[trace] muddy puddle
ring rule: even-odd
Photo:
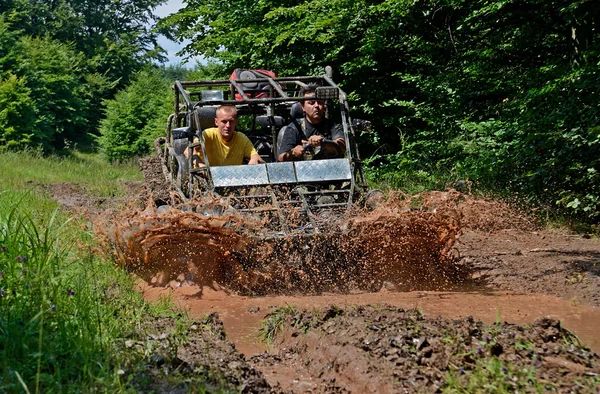
[[[567,300],[545,294],[519,294],[518,268],[513,265],[502,276],[514,284],[509,291],[489,285],[486,275],[477,270],[473,250],[481,247],[482,255],[497,254],[498,245],[517,245],[518,237],[513,230],[530,230],[535,228],[534,220],[516,213],[505,204],[478,200],[451,190],[416,196],[397,196],[373,211],[353,212],[346,217],[330,218],[332,232],[309,237],[290,236],[274,240],[264,240],[265,223],[227,211],[220,202],[204,201],[195,208],[203,214],[173,208],[133,210],[96,222],[105,248],[121,264],[141,279],[140,287],[149,300],[171,294],[178,303],[195,315],[217,312],[227,328],[228,334],[243,353],[249,355],[265,349],[253,336],[260,320],[273,309],[285,305],[295,305],[301,308],[377,304],[422,308],[426,313],[450,318],[472,316],[486,322],[503,321],[530,323],[539,316],[555,317],[580,334],[590,346],[599,351],[600,335],[594,327],[600,327],[599,309],[581,304],[577,297]],[[488,271],[502,267],[497,257],[476,260]],[[511,230],[510,239],[503,241],[499,228]],[[543,235],[547,245],[558,245],[558,239]],[[464,234],[464,229],[489,235],[474,238],[471,233]],[[518,249],[511,253],[529,259],[529,255]],[[598,255],[591,255],[600,258],[600,245],[595,244]],[[493,246],[493,252],[485,251],[486,244]],[[528,283],[536,281],[523,274]],[[561,290],[555,280],[551,287]],[[573,274],[566,273],[566,284]],[[589,283],[594,293],[594,283]]]
[[[480,290],[471,292],[402,292],[383,290],[373,293],[345,294],[326,293],[316,296],[283,296],[249,297],[235,295],[223,290],[218,290],[209,287],[185,286],[173,289],[151,286],[140,280],[140,289],[147,299],[154,300],[169,296],[179,305],[187,310],[194,316],[217,312],[225,327],[228,337],[236,344],[236,348],[248,357],[269,349],[266,345],[261,343],[257,335],[259,325],[264,316],[278,308],[291,305],[307,310],[324,308],[334,305],[345,307],[360,305],[387,305],[406,308],[417,308],[429,317],[441,316],[450,319],[471,317],[489,324],[497,322],[508,322],[516,324],[530,324],[540,317],[550,317],[561,321],[566,328],[575,332],[587,345],[600,354],[600,309],[587,306],[578,305],[554,296],[538,295],[526,295],[513,292]]]
[[[600,309],[594,304],[599,287],[600,245],[568,236],[540,233],[529,219],[514,215],[505,207],[479,201],[452,192],[419,197],[419,209],[411,199],[400,199],[372,211],[336,219],[331,233],[324,232],[312,237],[284,237],[274,241],[261,239],[265,223],[222,211],[217,217],[173,209],[134,211],[107,218],[97,225],[106,251],[139,278],[139,289],[149,301],[169,297],[196,318],[216,312],[228,339],[265,378],[275,392],[378,392],[355,375],[350,383],[325,382],[321,377],[330,374],[282,361],[285,356],[308,362],[297,354],[286,355],[283,342],[267,345],[257,336],[262,320],[279,308],[288,306],[314,313],[333,307],[350,310],[369,305],[376,311],[394,308],[418,310],[428,319],[464,319],[471,317],[482,324],[505,323],[529,326],[546,317],[576,334],[582,342],[596,352],[600,352]],[[383,387],[381,392],[396,392],[397,388]],[[553,280],[545,285],[545,274]],[[318,340],[310,346],[318,348]],[[540,250],[550,251],[542,256]],[[439,381],[431,377],[425,381]]]

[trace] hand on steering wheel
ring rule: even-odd
[[[343,157],[343,149],[335,142],[329,139],[326,139],[320,136],[320,137],[318,146],[314,146],[307,142],[303,144],[302,148],[306,151],[311,151],[315,153],[312,159],[327,159],[338,158]]]
[[[298,158],[302,157],[307,149],[310,148],[310,144],[305,144],[301,146],[299,145],[293,148],[290,152],[290,153],[293,157]]]
[[[324,139],[324,137],[319,135],[313,135],[308,138],[308,143],[313,147],[319,147]]]

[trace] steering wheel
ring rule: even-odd
[[[333,141],[329,139],[323,139],[319,147],[313,147],[309,144],[302,145],[305,150],[313,150],[314,154],[311,160],[330,159],[343,157],[343,150],[338,144]]]

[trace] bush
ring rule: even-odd
[[[117,94],[114,100],[106,100],[106,118],[101,121],[100,130],[101,135],[98,141],[102,151],[110,161],[118,161],[148,153],[152,145],[152,141],[159,136],[164,135],[168,117],[172,110],[172,94],[170,90],[171,81],[164,77],[157,68],[148,68],[138,73],[131,84],[125,89]]]
[[[27,87],[24,78],[20,78],[10,73],[7,79],[0,79],[0,148],[20,148],[31,144],[34,133],[34,113],[30,96],[30,91]]]

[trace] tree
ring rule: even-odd
[[[93,57],[99,49],[104,48],[106,40],[117,44],[123,41],[134,42],[140,55],[152,50],[156,47],[156,33],[151,31],[151,26],[156,19],[151,10],[167,0],[130,0],[126,1],[96,0],[92,2],[85,0],[61,0],[49,1],[27,0],[10,0],[5,7],[0,8],[0,12],[10,12],[12,21],[23,30],[25,34],[37,37],[48,36],[62,42],[70,42],[75,45],[75,49],[82,52],[88,57]]]
[[[23,37],[19,42],[16,49],[17,66],[15,72],[19,75],[24,76],[35,115],[34,126],[32,133],[31,144],[48,150],[56,148],[61,149],[67,141],[83,141],[87,130],[86,123],[86,114],[93,109],[89,100],[84,97],[85,87],[80,79],[82,74],[81,69],[84,58],[74,51],[72,47],[48,38],[40,39],[27,37]]]
[[[35,126],[33,111],[31,104],[30,91],[26,86],[24,79],[15,76],[10,73],[6,79],[0,79],[0,149],[20,148],[31,145],[32,139],[34,135],[33,131]]]
[[[253,2],[238,0],[221,3],[214,0],[189,0],[185,8],[161,22],[160,26],[180,40],[190,39],[185,53],[220,59],[225,69],[261,67],[272,69],[281,75],[318,72],[329,64],[341,74],[336,78],[355,102],[357,115],[371,117],[376,131],[362,138],[363,151],[368,155],[375,151],[370,164],[379,166],[379,175],[410,171],[423,173],[428,176],[436,171],[444,171],[498,188],[520,191],[539,202],[565,207],[584,218],[596,220],[600,217],[598,198],[599,145],[598,84],[600,44],[600,7],[590,0],[504,0],[482,1],[450,0],[425,1],[421,0],[268,0]]]
[[[150,149],[155,138],[164,135],[167,124],[167,119],[172,110],[172,93],[170,89],[172,81],[166,79],[158,68],[147,68],[136,74],[134,79],[128,87],[116,94],[115,99],[107,100],[106,105],[106,118],[101,121],[100,130],[101,135],[98,140],[101,149],[110,161],[115,161],[123,160],[138,155],[146,154]]]
[[[116,92],[129,84],[131,76],[152,60],[164,60],[163,51],[156,43],[157,33],[151,30],[150,24],[156,20],[151,10],[167,0],[135,0],[121,1],[103,0],[92,2],[85,0],[64,0],[48,1],[26,0],[8,0],[0,5],[0,79],[13,74],[28,87],[36,124],[29,143],[42,146],[45,150],[62,149],[65,141],[84,142],[97,131],[105,99],[113,97]]]

